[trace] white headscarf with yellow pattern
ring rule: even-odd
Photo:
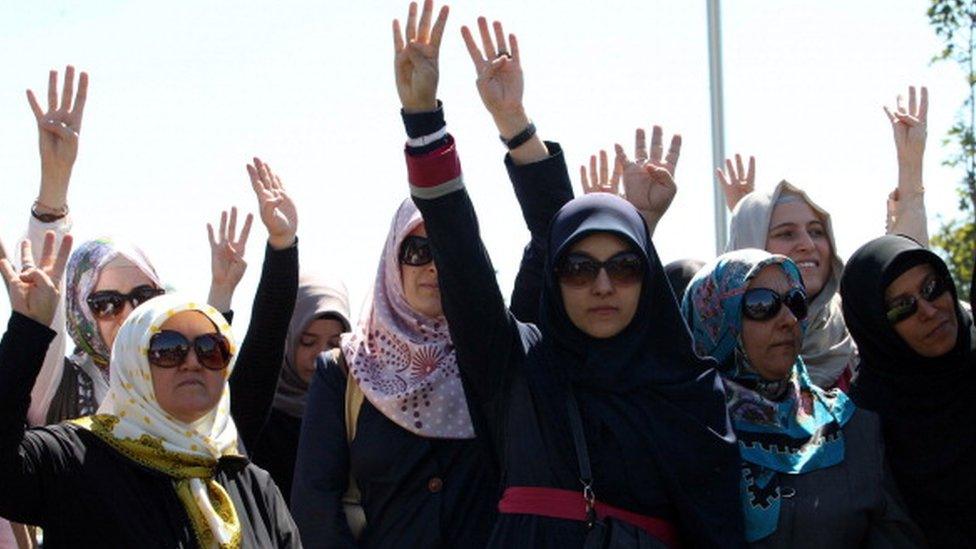
[[[150,339],[167,319],[182,311],[197,311],[205,314],[228,340],[233,357],[225,373],[229,377],[236,358],[236,346],[230,326],[217,310],[203,303],[196,303],[178,295],[169,294],[148,301],[136,308],[120,328],[112,349],[109,392],[96,415],[73,421],[98,436],[128,458],[173,477],[176,491],[190,518],[201,547],[240,547],[241,530],[236,511],[226,491],[214,479],[217,462],[222,456],[237,455],[237,431],[229,412],[230,394],[226,382],[219,403],[209,414],[192,424],[185,424],[163,411],[156,401],[147,351]]]

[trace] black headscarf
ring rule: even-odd
[[[976,355],[970,333],[973,321],[972,314],[959,305],[954,284],[949,286],[955,305],[959,331],[956,346],[943,356],[928,359],[916,353],[894,330],[886,319],[884,294],[891,281],[915,266],[927,263],[940,275],[949,279],[948,267],[937,255],[907,237],[889,235],[875,239],[861,247],[847,263],[841,282],[841,294],[846,324],[858,347],[861,360],[859,373],[851,391],[857,405],[878,412],[882,421],[888,461],[912,514],[933,545],[953,545],[956,540],[971,544],[976,528],[976,407],[973,403],[973,392],[976,387]]]
[[[540,417],[546,418],[553,443],[572,472],[578,469],[566,412],[566,390],[573,390],[579,404],[595,476],[594,486],[598,499],[639,512],[649,512],[641,495],[664,491],[672,503],[684,537],[698,545],[744,539],[738,485],[740,461],[725,406],[724,389],[711,361],[697,357],[693,352],[692,341],[641,215],[627,202],[610,194],[591,194],[570,201],[552,219],[548,243],[546,275],[540,314],[541,345],[535,351],[539,364],[527,372],[534,394],[539,397]],[[605,339],[592,338],[577,328],[566,314],[553,265],[571,245],[587,235],[600,232],[618,235],[641,255],[646,265],[638,308],[632,321],[619,335]],[[624,469],[630,493],[607,495],[600,486],[600,467]],[[620,448],[621,454],[608,455],[611,448]]]
[[[705,264],[703,261],[692,259],[683,259],[670,262],[664,266],[664,270],[677,299],[680,302],[687,287],[697,272],[703,268]]]

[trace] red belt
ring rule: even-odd
[[[509,487],[505,491],[498,507],[502,514],[525,514],[579,521],[587,521],[586,504],[582,492],[542,487]],[[668,522],[659,518],[642,515],[595,501],[594,508],[598,518],[612,517],[644,530],[671,547],[679,547],[677,531],[674,526]]]

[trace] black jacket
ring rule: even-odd
[[[197,547],[197,542],[189,519],[169,477],[139,465],[125,457],[89,432],[70,424],[61,424],[32,429],[24,429],[30,391],[54,334],[50,329],[15,312],[0,343],[0,516],[17,522],[37,525],[44,529],[46,547]],[[242,547],[301,547],[299,536],[282,498],[268,474],[243,458],[225,458],[220,461],[215,477],[234,503],[242,528]]]

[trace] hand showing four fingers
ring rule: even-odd
[[[755,157],[749,156],[748,172],[744,167],[741,155],[735,154],[735,166],[730,159],[725,159],[726,170],[716,169],[716,177],[725,197],[726,203],[730,211],[734,209],[740,200],[755,189]]]
[[[269,166],[256,157],[254,163],[247,166],[247,170],[251,180],[252,186],[258,200],[260,216],[262,221],[269,233],[269,244],[272,248],[280,250],[292,246],[296,239],[298,219],[297,211],[294,203],[285,190],[279,177],[272,172]]]
[[[433,0],[425,0],[419,23],[417,21],[417,2],[411,2],[406,23],[406,35],[405,39],[398,20],[393,20],[393,29],[395,53],[395,72],[397,88],[402,106],[406,112],[424,112],[436,110],[436,96],[439,77],[439,48],[449,12],[447,5],[442,7],[432,28]]]
[[[65,235],[62,239],[60,246],[55,253],[55,243],[56,237],[54,231],[48,231],[45,235],[42,253],[39,264],[34,265],[30,240],[25,239],[21,245],[22,268],[20,272],[16,271],[10,261],[6,258],[0,259],[0,271],[7,285],[12,310],[28,317],[46,326],[51,326],[58,303],[61,296],[60,285],[71,251],[72,239],[71,235]]]
[[[478,25],[483,51],[478,46],[468,26],[462,26],[462,36],[477,73],[476,85],[483,103],[496,122],[503,136],[509,139],[523,130],[528,123],[523,103],[524,81],[518,42],[515,34],[510,34],[506,37],[502,24],[496,20],[493,24],[494,40],[486,19],[479,16]]]
[[[54,70],[49,72],[47,111],[43,110],[32,90],[27,90],[27,98],[38,125],[39,135],[39,147],[42,166],[42,195],[38,197],[42,204],[55,208],[63,206],[72,169],[77,156],[83,113],[87,97],[88,79],[87,73],[83,72],[79,76],[77,94],[74,90],[75,80],[75,68],[69,65],[66,69],[64,85],[59,100],[58,89],[58,72]],[[51,202],[62,202],[57,205]]]
[[[665,213],[676,195],[677,189],[674,179],[676,165],[679,158],[682,140],[680,135],[676,134],[672,137],[668,151],[665,156],[662,145],[663,133],[661,126],[653,126],[650,150],[646,146],[646,137],[643,129],[637,129],[635,137],[635,157],[633,161],[628,158],[621,145],[615,144],[617,160],[623,165],[622,178],[624,189],[624,197],[642,213],[652,229]]]
[[[614,167],[612,175],[608,173],[608,156],[606,150],[599,150],[599,171],[597,165],[597,155],[591,155],[589,165],[589,178],[587,174],[586,166],[580,166],[581,182],[584,194],[589,194],[598,192],[602,192],[619,195],[619,185],[623,169],[623,160],[619,155],[615,158]]]
[[[208,303],[221,311],[229,311],[233,294],[246,271],[247,264],[243,257],[254,215],[248,213],[239,236],[237,233],[237,208],[233,207],[230,213],[228,225],[228,212],[222,210],[219,227],[219,232],[215,235],[214,227],[207,222],[207,229],[211,252],[211,262],[212,276],[210,294]]]
[[[907,109],[904,104],[902,95],[898,95],[894,113],[887,106],[883,107],[892,125],[898,160],[900,165],[913,168],[921,169],[927,135],[928,92],[926,87],[922,86],[918,98],[915,86],[909,86],[909,92]]]

